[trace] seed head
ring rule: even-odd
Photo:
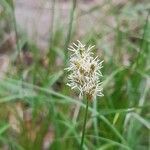
[[[83,96],[83,95],[87,96],[88,99],[95,99],[97,95],[98,96],[103,96],[102,92],[102,88],[100,78],[102,75],[101,70],[103,61],[100,61],[97,56],[94,59],[93,52],[91,51],[94,46],[91,46],[87,47],[84,45],[79,41],[76,41],[79,43],[73,43],[73,45],[68,48],[73,54],[70,57],[70,65],[69,67],[64,70],[66,70],[70,73],[68,77],[69,82],[66,84],[72,88],[70,89],[77,89],[80,91],[80,95]]]

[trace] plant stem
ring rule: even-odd
[[[56,0],[52,0],[51,5],[51,9],[49,10],[51,10],[50,14],[51,12],[51,17],[50,30],[49,45],[48,58],[49,58],[48,63],[48,68],[52,68],[53,64],[54,66],[53,62],[55,62],[54,59],[55,59],[55,55],[52,51],[53,43],[54,29],[55,14]],[[49,75],[49,71],[47,75],[48,77]],[[47,77],[46,78],[47,80]]]
[[[93,118],[93,122],[95,133],[96,136],[99,137],[98,126],[98,119],[99,118],[95,117]],[[95,112],[94,112],[93,111],[93,116],[96,116],[96,113],[94,113],[98,111],[97,110],[97,102],[98,101],[94,100],[93,105],[93,109],[96,111]],[[98,144],[98,139],[95,139],[95,143]]]
[[[17,28],[17,24],[15,14],[15,8],[13,0],[11,0],[11,4],[12,14],[14,25],[15,34],[16,38],[16,42],[17,52],[16,59],[19,55],[19,59],[21,60],[21,55],[20,54],[21,52],[19,42],[19,37]]]
[[[77,0],[72,0],[72,7],[70,15],[70,20],[68,30],[67,36],[64,49],[65,49],[65,58],[64,62],[66,65],[68,57],[68,52],[66,50],[69,44],[71,37],[72,29],[73,25],[74,15],[77,3]]]
[[[52,46],[53,40],[53,35],[54,33],[53,34],[54,30],[53,32],[54,28],[55,12],[55,4],[56,6],[55,2],[56,4],[55,0],[52,0],[52,2],[51,6],[52,4],[51,9],[51,18],[50,31],[50,35],[51,33],[49,40],[49,52]]]
[[[87,119],[87,115],[88,109],[89,101],[90,100],[86,99],[87,103],[86,101],[86,108],[85,112],[84,121],[82,132],[81,144],[80,145],[80,150],[82,150],[84,141],[85,131],[86,123]]]
[[[140,40],[140,45],[139,49],[140,51],[138,53],[136,60],[133,64],[132,68],[134,68],[134,69],[140,66],[141,66],[142,62],[141,64],[141,58],[144,58],[140,56],[144,55],[143,53],[146,53],[143,48],[144,43],[145,41],[145,37],[147,32],[146,32],[149,21],[150,10],[149,10],[147,15],[144,27],[144,29],[141,41]],[[146,57],[148,55],[146,54],[145,54]],[[144,60],[146,60],[145,58]]]

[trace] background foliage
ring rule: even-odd
[[[85,138],[84,149],[113,150],[119,149],[138,150],[149,150],[149,132],[150,126],[149,122],[150,74],[150,26],[149,15],[150,3],[147,1],[136,0],[130,1],[125,0],[121,1],[114,1],[109,0],[99,3],[92,1],[64,1],[50,0],[50,11],[51,17],[49,33],[47,33],[48,38],[46,39],[48,44],[45,49],[40,47],[40,40],[37,42],[19,25],[15,15],[16,3],[11,0],[0,0],[0,7],[0,78],[0,149],[22,150],[61,149],[67,149],[69,150],[78,149],[80,142],[85,105],[85,101],[78,100],[78,92],[71,91],[66,85],[67,76],[64,70],[68,61],[68,55],[67,46],[78,39],[87,44],[96,45],[95,54],[99,56],[101,60],[104,60],[102,72],[103,72],[103,79],[104,97],[99,97],[91,103],[88,112],[88,122],[86,128],[86,134]],[[63,4],[68,4],[67,21],[62,19],[60,11],[57,7]],[[45,25],[40,27],[43,31]]]

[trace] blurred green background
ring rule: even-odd
[[[73,91],[66,86],[67,80],[67,73],[63,71],[68,64],[69,54],[67,49],[70,44],[79,40],[87,45],[95,45],[94,54],[99,56],[100,60],[104,60],[102,72],[103,74],[103,97],[99,97],[90,104],[88,111],[88,118],[84,146],[84,150],[148,150],[150,147],[150,114],[149,110],[150,102],[150,19],[149,15],[150,11],[150,2],[147,0],[14,0],[0,0],[0,150],[75,150],[79,149],[84,116],[85,105],[85,101],[78,98],[78,91]]]

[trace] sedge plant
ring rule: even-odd
[[[90,46],[86,47],[86,45],[83,45],[80,41],[76,41],[79,43],[73,43],[73,45],[68,48],[73,54],[70,57],[70,65],[69,67],[64,70],[66,70],[70,73],[68,77],[68,81],[67,85],[72,89],[76,89],[79,90],[80,94],[79,96],[86,100],[86,107],[83,125],[81,141],[80,148],[81,149],[83,148],[85,132],[87,117],[89,102],[91,102],[96,99],[97,96],[103,96],[102,91],[102,83],[100,79],[100,78],[102,75],[101,70],[103,61],[101,61],[96,57],[92,56],[94,55],[92,51],[92,50],[94,46]]]

